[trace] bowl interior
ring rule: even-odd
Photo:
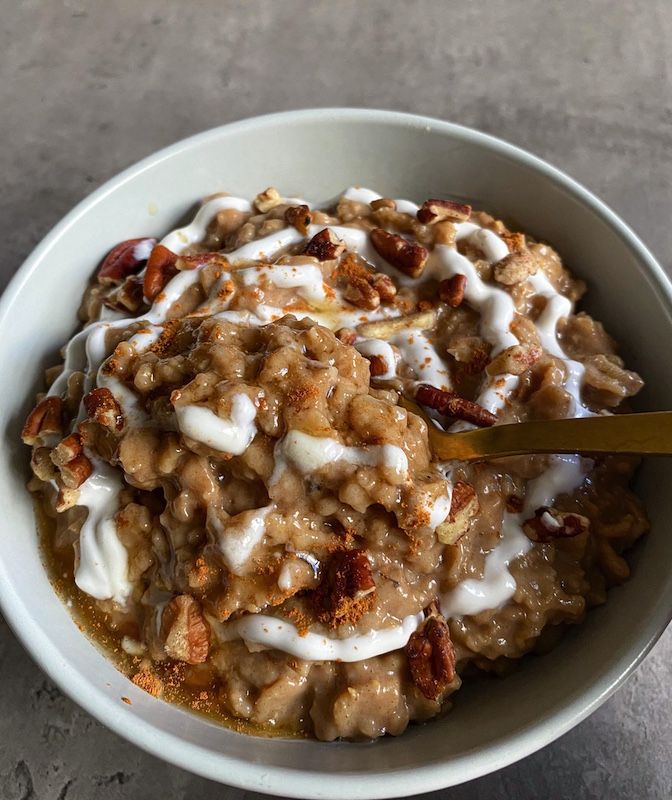
[[[31,502],[24,488],[28,457],[17,435],[40,379],[40,367],[55,361],[58,347],[73,333],[81,290],[101,256],[120,239],[165,233],[199,197],[220,190],[251,197],[269,184],[316,201],[331,197],[350,184],[362,184],[396,197],[454,196],[467,198],[555,245],[569,266],[589,283],[587,306],[621,343],[629,364],[649,382],[641,404],[652,409],[672,408],[672,384],[666,376],[672,319],[669,286],[646,252],[609,212],[562,176],[509,146],[446,123],[391,113],[330,110],[279,115],[223,127],[167,149],[114,179],[73,211],[36,250],[7,291],[0,314],[0,372],[4,387],[0,421],[4,444],[0,457],[0,493],[5,517],[0,533],[0,597],[6,617],[37,661],[74,699],[113,729],[152,752],[192,770],[227,783],[285,795],[313,797],[383,797],[427,791],[473,778],[525,755],[557,737],[596,707],[648,648],[666,624],[672,608],[672,542],[665,529],[672,510],[666,461],[649,461],[642,471],[639,484],[652,520],[652,533],[637,554],[635,575],[548,656],[526,660],[518,672],[504,680],[481,681],[460,691],[454,709],[446,718],[371,745],[330,744],[293,740],[249,739],[149,697],[121,676],[80,633],[48,584],[37,550]]]

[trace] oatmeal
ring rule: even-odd
[[[424,421],[398,404],[402,395],[417,399],[446,430],[615,412],[643,386],[640,377],[625,368],[603,326],[574,307],[586,288],[566,270],[554,249],[459,201],[432,198],[420,206],[353,187],[326,210],[268,189],[251,202],[222,194],[205,199],[192,223],[158,240],[138,237],[119,244],[107,255],[84,295],[80,313],[84,326],[64,348],[62,365],[47,371],[48,390],[28,417],[22,437],[32,448],[32,482],[53,582],[73,607],[82,627],[104,645],[135,684],[156,697],[185,704],[239,729],[258,733],[358,739],[401,733],[409,724],[445,713],[462,681],[477,669],[501,673],[527,653],[544,651],[630,573],[623,554],[647,529],[646,516],[629,486],[637,462],[623,457],[527,456],[470,464],[433,460]]]

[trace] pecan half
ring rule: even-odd
[[[345,623],[355,624],[371,607],[374,599],[375,585],[369,561],[364,550],[339,550],[332,554],[324,568],[320,584],[313,594],[313,604],[318,619],[333,628]]]
[[[520,375],[524,372],[532,367],[539,359],[543,352],[542,348],[533,344],[518,344],[507,348],[496,356],[493,359],[486,367],[486,372],[492,376],[500,374],[507,374]]]
[[[442,280],[439,284],[438,289],[440,300],[455,308],[459,307],[463,301],[467,283],[467,279],[465,275],[457,274],[450,278]]]
[[[472,209],[470,205],[448,200],[438,199],[429,199],[423,203],[417,213],[417,219],[424,224],[433,224],[444,220],[455,221],[465,221],[469,219],[471,215]]]
[[[420,404],[436,410],[445,415],[474,424],[481,427],[488,427],[494,425],[497,421],[497,417],[479,404],[461,397],[453,392],[441,390],[430,385],[424,384],[417,387],[415,398]]]
[[[203,615],[200,604],[191,595],[178,595],[172,599],[163,612],[161,620],[161,636],[164,641],[164,648],[167,655],[171,658],[191,664],[199,664],[205,662],[208,656],[210,645],[210,629]]]
[[[170,280],[177,272],[176,264],[178,256],[163,245],[157,244],[153,249],[148,260],[145,272],[143,287],[144,295],[150,303],[156,298]]]
[[[116,245],[104,258],[98,271],[98,279],[101,284],[111,285],[120,283],[127,277],[138,272],[147,260],[150,253],[157,240],[153,238],[137,238],[124,241]]]
[[[537,266],[533,257],[529,251],[525,249],[512,252],[499,261],[494,264],[493,273],[493,277],[498,283],[508,286],[513,286],[526,280],[537,271]]]
[[[413,278],[418,278],[423,272],[428,256],[428,250],[417,242],[410,241],[399,235],[390,233],[381,228],[373,228],[370,233],[371,242],[375,250],[383,259],[402,272]]]
[[[413,682],[427,699],[438,700],[455,678],[456,656],[446,621],[436,608],[429,607],[429,615],[420,628],[411,635],[405,649]]]
[[[31,446],[39,443],[42,436],[61,435],[63,431],[63,402],[60,397],[54,396],[46,397],[38,403],[28,416],[22,430],[21,436],[24,443]]]
[[[322,262],[335,259],[341,255],[345,249],[345,245],[330,229],[325,228],[314,236],[308,243],[304,251],[305,254],[313,257]]]
[[[475,489],[469,484],[458,480],[453,486],[450,511],[448,519],[437,527],[436,531],[437,537],[443,544],[454,545],[468,530],[472,522],[480,510],[478,499]]]
[[[121,407],[112,393],[108,388],[103,387],[94,389],[83,398],[83,403],[89,419],[113,431],[118,431],[122,429],[124,424],[124,419]]]
[[[548,543],[560,538],[571,538],[589,530],[590,522],[587,517],[569,512],[563,512],[547,507],[540,507],[535,512],[535,516],[523,522],[523,532],[533,541],[541,543]]]
[[[287,223],[293,226],[297,231],[303,235],[307,235],[309,226],[312,222],[312,215],[307,205],[299,205],[297,206],[291,206],[286,209],[284,216]]]

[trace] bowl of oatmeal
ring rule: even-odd
[[[4,404],[3,492],[8,500],[0,569],[0,599],[9,622],[43,669],[83,707],[136,744],[198,774],[250,789],[300,797],[384,797],[442,788],[496,769],[547,744],[591,712],[632,670],[666,625],[672,606],[669,546],[661,528],[671,509],[664,462],[570,456],[519,457],[474,464],[434,460],[423,421],[399,405],[404,395],[423,404],[445,430],[671,406],[664,345],[672,325],[669,282],[632,232],[587,191],[544,163],[496,139],[439,121],[386,112],[330,110],[286,113],[229,125],[182,142],[130,169],[82,202],[37,248],[6,291],[0,318],[2,375],[12,375],[11,401]]]

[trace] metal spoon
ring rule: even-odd
[[[402,397],[400,402],[403,407],[419,416],[427,423],[430,446],[435,457],[440,460],[476,461],[499,457],[530,454],[604,454],[623,453],[637,455],[672,455],[672,411],[652,412],[542,421],[529,421],[451,433],[440,430],[422,407],[412,400]]]

